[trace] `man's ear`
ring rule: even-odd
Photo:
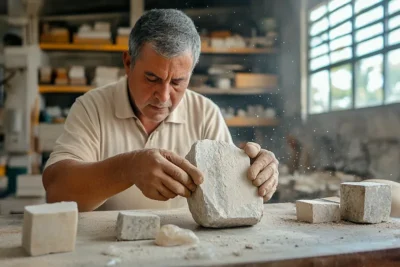
[[[124,53],[123,51],[123,62],[126,75],[128,75],[131,67],[131,57],[129,53],[130,52],[125,51]]]

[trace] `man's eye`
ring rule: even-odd
[[[147,77],[145,78],[150,82],[156,82],[157,80],[157,78],[151,77],[153,78]]]

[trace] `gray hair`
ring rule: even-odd
[[[131,56],[131,66],[133,66],[140,54],[140,50],[145,43],[150,43],[155,51],[159,54],[167,58],[178,56],[186,51],[190,51],[192,54],[194,68],[198,61],[200,54],[201,46],[200,37],[192,20],[181,11],[173,9],[154,9],[142,15],[133,28],[130,34],[129,41],[129,52]]]

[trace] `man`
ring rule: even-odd
[[[115,83],[93,90],[78,98],[72,107],[66,121],[64,131],[57,141],[43,174],[43,181],[47,194],[47,202],[76,201],[80,211],[89,211],[97,209],[112,210],[153,208],[157,209],[182,207],[186,204],[186,200],[203,180],[201,172],[184,158],[195,141],[205,139],[218,140],[232,142],[229,131],[217,106],[206,98],[187,89],[191,74],[198,60],[200,53],[200,38],[191,19],[178,10],[154,10],[148,12],[140,18],[130,34],[129,52],[123,52],[123,62],[127,77]],[[252,164],[247,176],[258,189],[258,193],[268,201],[276,189],[278,179],[277,162],[272,152],[260,149],[259,145],[249,142],[244,149],[251,159]]]

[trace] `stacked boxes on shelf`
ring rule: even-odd
[[[73,42],[75,44],[111,44],[111,28],[110,23],[104,22],[96,22],[93,28],[92,26],[91,26],[87,24],[83,24],[79,29],[77,33],[74,35]]]

